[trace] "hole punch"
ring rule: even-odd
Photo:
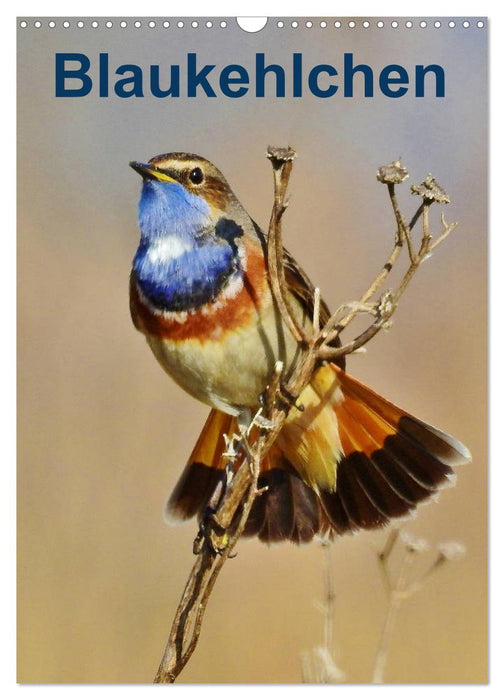
[[[241,29],[250,33],[255,33],[262,30],[266,26],[268,19],[267,17],[237,17],[237,22]]]

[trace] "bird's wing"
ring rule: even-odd
[[[294,258],[285,248],[283,254],[283,260],[285,275],[285,280],[289,290],[301,303],[309,318],[313,318],[314,306],[314,286],[307,275]],[[319,323],[321,328],[327,323],[331,315],[329,308],[322,298],[320,302]],[[342,357],[335,360],[335,363],[344,370],[345,366],[345,358]],[[330,344],[338,348],[341,344],[339,336]]]
[[[310,318],[313,317],[314,305],[314,286],[308,276],[300,266],[292,255],[284,247],[283,254],[283,260],[285,275],[285,280],[289,289],[293,294],[302,304]],[[321,299],[320,306],[320,325],[323,326],[330,319],[330,312],[326,303]]]

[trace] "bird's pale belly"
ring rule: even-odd
[[[228,413],[237,415],[245,408],[253,408],[259,406],[259,396],[265,389],[278,359],[282,360],[286,368],[290,367],[298,351],[297,344],[288,332],[278,331],[280,324],[271,312],[271,318],[263,318],[263,322],[239,329],[216,329],[215,337],[200,339],[193,338],[181,341],[147,335],[147,340],[154,354],[163,368],[183,389],[202,402]]]

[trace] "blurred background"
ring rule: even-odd
[[[420,558],[417,574],[435,559],[438,542],[456,540],[466,547],[466,557],[442,567],[400,611],[385,673],[386,682],[482,683],[487,677],[486,337],[487,149],[487,28],[454,26],[420,27],[416,17],[412,28],[370,27],[320,27],[320,17],[310,27],[279,27],[273,18],[259,34],[245,33],[231,18],[224,29],[214,17],[212,29],[183,20],[184,27],[157,25],[120,28],[118,18],[78,28],[75,18],[58,18],[55,28],[34,28],[33,19],[18,34],[18,681],[26,683],[151,683],[191,565],[196,523],[171,528],[163,522],[162,509],[208,413],[164,375],[128,316],[128,276],[138,237],[136,220],[140,181],[127,163],[171,151],[190,151],[207,157],[223,171],[239,199],[261,226],[267,227],[272,199],[272,176],[264,154],[268,144],[294,146],[298,153],[290,185],[291,203],[284,222],[285,242],[333,307],[359,297],[386,259],[393,243],[394,221],[385,188],[376,181],[376,167],[401,157],[411,176],[398,195],[406,219],[419,205],[408,189],[431,171],[451,195],[452,205],[442,207],[448,221],[458,220],[460,226],[421,268],[403,298],[391,329],[368,344],[366,354],[349,358],[348,371],[412,413],[460,438],[474,454],[472,464],[459,470],[457,484],[403,525],[407,532],[430,541],[433,550]],[[252,540],[239,543],[238,556],[226,564],[209,603],[198,648],[179,680],[187,683],[300,682],[302,654],[322,642],[324,620],[316,604],[324,597],[324,554],[319,544],[266,546]],[[403,98],[329,98],[192,98],[139,98],[54,98],[54,53],[85,52],[96,67],[99,52],[109,52],[111,73],[122,63],[161,64],[161,75],[193,50],[201,63],[253,65],[255,52],[264,51],[268,63],[288,64],[292,52],[302,52],[306,67],[325,62],[341,66],[344,51],[379,71],[387,64],[441,64],[446,73],[446,98]],[[335,660],[350,682],[369,682],[387,603],[376,555],[386,541],[387,531],[343,537],[330,551],[335,589]],[[440,208],[431,212],[432,227],[440,231]]]

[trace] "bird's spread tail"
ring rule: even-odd
[[[459,441],[415,418],[380,396],[333,364],[327,364],[317,370],[298,402],[304,410],[293,407],[279,436],[261,466],[259,487],[266,487],[254,502],[244,533],[267,542],[290,540],[298,543],[310,541],[316,534],[333,536],[360,529],[371,529],[386,525],[391,519],[409,515],[418,504],[429,499],[441,488],[454,480],[453,468],[471,461],[471,454]],[[184,519],[203,515],[222,476],[227,462],[224,436],[237,431],[236,418],[212,409],[186,467],[167,505],[169,519]]]

